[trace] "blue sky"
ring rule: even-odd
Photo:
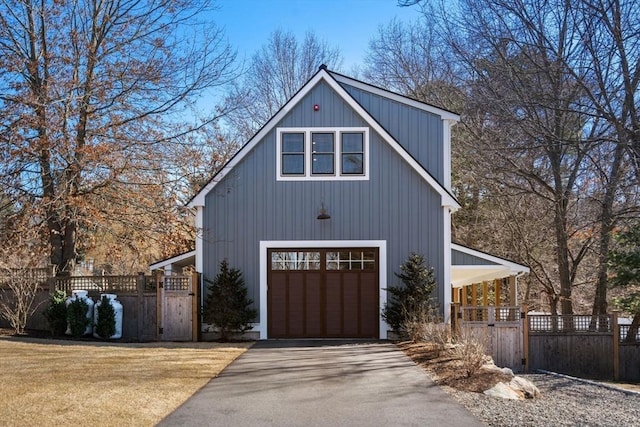
[[[264,44],[271,32],[277,29],[294,32],[301,41],[308,30],[312,30],[319,38],[340,49],[344,58],[343,71],[348,73],[354,65],[362,65],[370,39],[376,35],[380,24],[385,25],[395,17],[401,21],[409,22],[418,19],[420,14],[417,6],[407,7],[399,7],[396,0],[218,0],[219,10],[212,15],[217,25],[223,27],[231,45],[237,49],[239,58],[248,58]]]

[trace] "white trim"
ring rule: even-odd
[[[495,256],[453,243],[452,242],[451,249],[494,263],[498,265],[490,265],[486,266],[478,265],[465,266],[459,265],[455,265],[452,267],[495,267],[493,268],[500,266],[507,267],[511,273],[515,274],[522,273],[529,273],[530,271],[529,267]]]
[[[498,265],[455,265],[451,267],[452,277],[451,286],[456,288],[484,281],[503,278],[516,274],[507,267]]]
[[[260,333],[260,340],[268,339],[267,322],[267,281],[268,263],[267,250],[274,248],[321,248],[378,247],[379,253],[379,339],[387,339],[388,324],[382,318],[381,313],[387,302],[386,288],[387,274],[387,254],[386,249],[387,245],[386,240],[291,240],[289,241],[260,241],[259,249],[260,269],[260,318],[254,329]]]
[[[449,111],[394,93],[345,76],[331,73],[331,74],[338,82],[350,85],[359,89],[365,91],[387,98],[406,105],[420,109],[439,116],[444,120],[452,120],[457,122],[461,119],[459,115]]]
[[[450,206],[454,212],[461,207],[452,195],[412,157],[408,153],[361,105],[356,102],[338,82],[337,78],[355,86],[354,81],[338,76],[333,77],[324,69],[320,69],[294,97],[289,100],[281,110],[268,121],[266,125],[243,146],[240,150],[189,203],[188,207],[204,206],[206,195],[263,139],[287,113],[322,80],[335,91],[355,112],[359,114],[372,129],[376,132],[441,196],[441,206]],[[458,115],[384,91],[362,84],[361,86],[366,90],[375,93],[379,92],[388,98],[432,112],[446,119],[459,120]]]
[[[451,135],[452,127],[458,122],[451,119],[443,119],[443,170],[444,188],[451,192],[451,176],[452,172],[451,161]]]
[[[276,179],[279,181],[356,181],[369,180],[369,127],[280,127],[276,129]],[[284,133],[304,133],[305,153],[304,151],[305,165],[305,171],[304,175],[282,175],[281,170],[281,158],[282,152],[281,135]],[[332,133],[335,135],[334,142],[334,174],[328,175],[312,175],[312,146],[311,133]],[[340,135],[343,133],[363,133],[363,146],[364,153],[363,175],[342,174],[341,167],[342,156]]]
[[[449,325],[450,319],[450,311],[447,306],[452,299],[451,292],[451,260],[452,256],[451,245],[451,209],[445,207],[443,209],[444,221],[444,240],[443,251],[444,249],[443,258],[443,308],[442,306],[444,323]]]
[[[204,256],[203,252],[204,242],[204,231],[203,222],[204,206],[197,206],[196,211],[195,222],[196,234],[195,243],[196,251],[195,249],[196,257],[195,264],[196,272],[200,273],[204,272],[203,268],[204,262],[203,258]]]
[[[155,270],[165,268],[165,269],[173,264],[187,259],[196,255],[196,251],[194,250],[173,257],[168,259],[163,260],[155,263],[149,266],[150,270]]]

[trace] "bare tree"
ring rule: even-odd
[[[607,314],[608,258],[613,233],[620,218],[636,217],[640,214],[638,201],[635,196],[640,172],[640,111],[637,106],[640,93],[640,13],[637,2],[625,0],[582,0],[573,6],[575,14],[580,23],[577,27],[577,34],[582,44],[582,55],[573,67],[586,75],[580,81],[589,99],[595,117],[601,118],[599,131],[602,136],[597,156],[592,157],[593,167],[597,170],[602,196],[597,199],[600,205],[599,228],[598,274],[593,305],[593,315]],[[635,177],[631,175],[635,167]]]
[[[504,240],[498,247],[540,268],[535,275],[546,291],[553,313],[560,302],[564,313],[572,313],[572,288],[578,275],[578,267],[588,252],[592,240],[575,232],[586,227],[586,219],[575,215],[580,200],[588,195],[581,191],[581,183],[586,177],[582,163],[593,145],[584,125],[588,115],[580,105],[584,96],[576,78],[565,66],[576,53],[569,5],[551,2],[487,0],[483,1],[462,0],[452,9],[448,3],[423,2],[425,15],[420,36],[415,28],[404,34],[391,26],[380,38],[384,45],[374,46],[377,59],[395,56],[394,60],[374,61],[373,66],[395,79],[400,73],[407,88],[423,77],[430,79],[443,74],[458,85],[458,90],[445,93],[446,105],[459,105],[463,121],[454,134],[454,163],[459,174],[454,176],[454,191],[464,207],[454,220],[457,238],[477,243],[481,240],[495,242],[494,235]],[[527,229],[506,229],[505,222],[526,219],[542,234],[547,229],[553,230],[554,241],[532,239]],[[534,206],[541,210],[530,218],[520,211]],[[419,56],[429,61],[415,60],[416,45],[425,45]],[[555,253],[554,268],[549,268],[549,253]],[[430,83],[422,80],[419,85],[427,88]],[[472,238],[462,236],[461,230],[470,233]],[[440,60],[434,59],[433,51],[439,52]],[[540,243],[550,245],[540,252]],[[526,238],[525,243],[517,242],[517,238]],[[388,53],[402,48],[402,53]]]
[[[477,220],[486,227],[493,222],[478,214],[465,211],[464,201],[468,200],[476,213],[489,206],[509,216],[512,232],[530,242],[518,219],[527,218],[518,209],[518,200],[528,199],[526,208],[536,207],[540,210],[530,224],[543,232],[553,229],[554,243],[542,252],[526,244],[525,256],[549,297],[552,310],[560,302],[563,313],[572,313],[574,297],[571,288],[584,283],[596,283],[593,314],[606,313],[607,257],[612,233],[619,219],[638,215],[637,172],[638,122],[637,101],[640,79],[640,17],[635,2],[622,0],[541,1],[537,0],[460,0],[455,6],[435,0],[400,2],[404,4],[421,3],[426,20],[437,30],[423,28],[424,39],[429,41],[434,34],[455,55],[453,69],[467,96],[462,109],[462,127],[471,135],[461,139],[455,135],[454,152],[466,168],[464,178],[472,185],[453,184],[464,205],[456,225]],[[397,58],[393,61],[373,62],[388,75],[399,75],[391,71],[412,69],[427,76],[431,69],[408,66],[401,59],[415,62],[415,49],[406,48],[401,32],[389,32],[377,58]],[[477,156],[460,156],[457,145]],[[420,79],[404,73],[404,81],[410,83]],[[555,268],[549,268],[549,254],[555,254]],[[512,239],[511,247],[524,247]],[[398,85],[391,79],[388,85]]]
[[[366,58],[366,67],[363,74],[367,80],[398,93],[451,110],[459,111],[464,107],[463,95],[455,84],[457,79],[454,61],[447,57],[447,50],[433,27],[427,24],[424,20],[408,24],[393,20],[385,26],[380,26],[377,34],[369,43],[369,49]]]
[[[253,55],[246,73],[240,83],[235,85],[228,95],[227,103],[232,106],[241,106],[228,115],[228,121],[241,140],[247,140],[277,112],[303,85],[311,77],[316,73],[320,65],[325,64],[328,68],[338,71],[342,62],[341,55],[338,49],[330,46],[319,38],[312,32],[308,32],[302,41],[297,40],[294,33],[276,30],[270,36],[266,44]]]
[[[17,335],[23,334],[28,321],[31,316],[38,308],[34,303],[38,293],[50,274],[50,269],[46,267],[46,255],[39,235],[39,231],[30,224],[29,217],[22,212],[17,204],[5,209],[4,215],[0,215],[0,237],[3,243],[0,249],[0,317],[7,320]]]
[[[135,225],[139,215],[152,207],[155,213],[166,207],[135,198],[141,194],[150,193],[162,198],[162,181],[173,178],[164,174],[161,160],[174,137],[189,132],[191,128],[178,125],[177,121],[204,90],[226,83],[232,77],[234,54],[225,43],[221,31],[199,20],[200,14],[210,10],[209,3],[178,0],[108,0],[44,1],[26,0],[1,0],[0,5],[0,129],[0,180],[13,198],[27,196],[42,214],[34,218],[46,224],[51,263],[61,272],[69,271],[79,257],[78,238],[100,226],[112,231],[111,219],[118,214],[120,220]],[[119,209],[127,207],[126,214]]]

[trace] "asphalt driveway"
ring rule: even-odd
[[[161,422],[160,426],[438,426],[482,426],[480,422],[431,381],[425,373],[392,344],[383,342],[303,341],[276,340],[258,342],[180,407]]]

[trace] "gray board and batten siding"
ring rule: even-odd
[[[470,266],[471,265],[481,266],[486,265],[500,265],[500,264],[472,255],[468,254],[452,249],[452,254],[451,263],[453,266],[462,265]]]
[[[444,183],[444,162],[443,129],[442,118],[437,115],[345,84],[340,85],[379,123],[404,147],[438,182]]]
[[[276,181],[276,129],[286,127],[365,127],[367,122],[324,82],[319,82],[206,196],[203,218],[203,274],[213,280],[219,269],[219,263],[226,258],[231,266],[242,270],[254,306],[259,309],[260,285],[259,241],[306,240],[387,240],[387,282],[382,287],[399,283],[394,274],[412,251],[422,253],[429,264],[434,267],[439,284],[438,289],[443,289],[444,247],[444,215],[440,195],[414,170],[371,128],[369,134],[369,181]],[[402,135],[401,126],[411,127],[411,123],[391,126],[390,122],[411,115],[397,113],[398,105],[391,108],[380,107],[376,118],[383,127]],[[316,220],[322,202],[332,219]],[[431,137],[442,141],[442,129],[428,133]],[[440,305],[445,306],[441,291],[437,297]],[[319,104],[319,111],[314,111],[313,104]],[[442,157],[438,154],[437,162],[442,162]],[[386,110],[390,117],[382,116]]]

